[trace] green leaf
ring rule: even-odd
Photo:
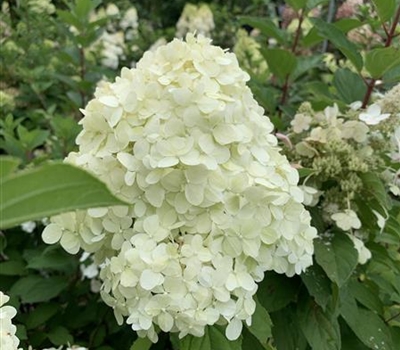
[[[252,27],[259,29],[264,36],[275,38],[279,43],[283,43],[286,41],[285,32],[280,29],[272,20],[266,17],[241,16],[239,16],[239,23],[243,25],[244,24],[250,25]]]
[[[152,346],[152,342],[147,338],[137,338],[131,347],[130,350],[148,350]]]
[[[357,74],[351,71],[347,68],[339,69],[335,72],[333,81],[333,85],[336,89],[341,100],[347,104],[356,101],[361,101],[366,93],[367,88],[364,82],[361,77]]]
[[[54,345],[58,346],[62,346],[66,344],[72,344],[73,342],[73,338],[66,327],[58,326],[57,327],[51,330],[47,335],[49,339],[53,344]]]
[[[242,349],[261,350],[265,350],[266,348],[265,346],[260,343],[260,342],[248,329],[244,328],[242,334],[243,337],[242,342]]]
[[[311,299],[307,303],[305,300],[299,305],[298,312],[298,319],[301,329],[312,349],[319,350],[337,350],[341,349],[341,341],[339,324],[337,318],[327,314],[316,304]]]
[[[353,243],[347,235],[342,233],[336,233],[329,237],[322,237],[314,241],[315,253],[315,257],[317,262],[323,269],[329,278],[340,287],[343,286],[354,270],[358,261],[358,254],[354,247]]]
[[[388,350],[394,350],[390,331],[382,319],[374,312],[358,307],[354,298],[347,293],[342,293],[342,304],[340,309],[340,313],[348,325],[360,340],[371,349]]]
[[[287,2],[293,9],[298,10],[305,8],[306,4],[307,4],[307,0],[286,0],[286,4]]]
[[[299,281],[293,278],[288,278],[285,276],[272,272],[267,272],[265,276],[263,281],[259,283],[259,287],[257,293],[258,300],[261,304],[268,312],[272,312],[281,309],[296,299],[297,294],[300,287]]]
[[[382,22],[385,22],[391,19],[395,12],[395,8],[396,4],[395,0],[371,0],[374,4],[377,11],[379,17]]]
[[[375,287],[376,288],[372,288],[371,282],[365,281],[362,282],[352,278],[348,286],[348,291],[355,299],[368,308],[373,311],[381,315],[383,314],[383,307],[382,302],[379,297],[379,289]]]
[[[2,190],[1,194],[0,223],[0,228],[8,228],[30,220],[40,219],[44,217],[54,215],[63,212],[79,209],[126,204],[112,195],[108,190],[105,185],[84,170],[75,167],[71,165],[60,163],[50,163],[34,169],[31,169],[0,179]]]
[[[308,9],[312,9],[318,6],[319,5],[325,4],[329,2],[331,0],[308,0],[307,3],[307,7]]]
[[[35,275],[31,275],[20,279],[12,286],[10,294],[16,295],[20,297],[23,303],[37,303],[47,301],[59,295],[61,291],[65,289],[68,284],[67,280],[63,277],[54,276],[47,278]]]
[[[351,18],[343,18],[333,23],[334,26],[338,29],[344,34],[353,29],[359,27],[363,25],[363,22],[357,19]],[[314,26],[302,40],[302,44],[307,47],[313,46],[323,41],[324,37],[320,35],[318,29]]]
[[[363,64],[363,60],[360,54],[356,45],[348,40],[345,35],[342,31],[331,24],[327,23],[321,19],[317,18],[312,18],[310,19],[317,29],[320,35],[329,40],[351,61],[358,71],[361,71]]]
[[[252,317],[252,321],[251,326],[246,326],[249,330],[260,342],[262,344],[266,343],[268,339],[272,334],[271,332],[272,322],[268,313],[265,309],[255,297],[256,307],[255,311]]]
[[[322,55],[312,55],[314,56],[303,57],[301,56],[297,58],[297,65],[295,71],[294,70],[293,75],[292,79],[295,80],[302,76],[304,74],[308,72],[319,65],[322,60]]]
[[[4,157],[0,157],[0,179],[3,178],[12,173],[16,170],[21,162],[20,159],[12,157],[6,156],[2,156]]]
[[[365,173],[359,175],[363,183],[367,193],[373,196],[384,208],[389,209],[391,208],[390,198],[387,193],[384,185],[382,181],[377,174],[371,172]]]
[[[72,256],[64,251],[60,249],[56,246],[51,246],[40,252],[40,255],[36,255],[32,257],[28,260],[27,268],[35,269],[40,270],[44,269],[53,270],[66,271],[70,271],[74,270],[77,266],[77,260]]]
[[[277,349],[290,350],[305,350],[307,347],[307,342],[300,328],[296,314],[295,307],[286,307],[286,308],[276,312],[272,313],[271,316],[274,326],[272,329],[274,343]]]
[[[17,276],[25,275],[26,274],[26,270],[25,265],[23,261],[15,260],[9,260],[11,261],[1,262],[0,265],[0,275]]]
[[[377,79],[381,78],[386,72],[396,66],[400,65],[400,50],[393,47],[387,47],[385,48],[377,48],[367,51],[365,58],[365,66],[366,70],[370,73],[372,78]]]
[[[45,323],[59,311],[59,305],[55,303],[42,303],[37,306],[34,310],[29,312],[27,317],[26,324],[28,330],[30,329],[34,329]]]
[[[270,71],[279,78],[284,79],[289,75],[295,71],[297,64],[297,60],[295,55],[291,52],[283,49],[261,49],[262,53],[264,57],[267,61]]]
[[[188,335],[178,341],[179,345],[179,350],[214,350],[218,349],[229,350],[242,350],[241,343],[241,338],[235,341],[229,341],[225,336],[225,327],[218,326],[214,325],[215,326],[209,326],[205,328],[205,333],[203,337],[196,337]]]
[[[318,305],[320,305],[324,311],[331,297],[332,292],[331,287],[331,283],[330,281],[320,266],[315,264],[306,269],[305,273],[301,274],[301,278],[306,286],[308,291],[311,296],[313,296]]]

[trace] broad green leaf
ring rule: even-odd
[[[307,0],[286,0],[286,3],[290,5],[293,9],[298,10],[305,8],[306,4],[307,4]]]
[[[351,18],[343,18],[333,23],[333,25],[343,33],[345,34],[349,31],[355,28],[359,27],[363,25],[363,22],[357,19]],[[313,27],[302,40],[302,44],[307,47],[313,46],[323,41],[324,37],[323,36],[319,34],[319,30],[315,27]]]
[[[382,302],[379,298],[379,291],[377,287],[373,288],[372,284],[368,280],[362,282],[355,279],[351,279],[350,283],[348,285],[348,292],[359,302],[369,309],[381,315],[383,314],[383,307]]]
[[[73,338],[71,334],[69,332],[67,328],[61,326],[57,326],[48,333],[47,335],[49,339],[53,344],[54,345],[58,346],[62,346],[66,344],[72,344],[73,342]]]
[[[382,80],[387,83],[398,83],[396,82],[400,81],[400,65],[398,65],[391,68],[383,74]]]
[[[62,21],[65,25],[72,26],[79,30],[80,32],[82,29],[82,25],[78,18],[72,13],[68,11],[61,10],[57,10],[57,15],[61,23]]]
[[[382,319],[375,313],[357,306],[354,298],[347,293],[342,294],[342,304],[340,309],[340,313],[348,325],[356,335],[365,345],[371,349],[388,350],[394,350],[390,331]]]
[[[363,64],[363,60],[356,45],[348,40],[345,35],[342,31],[331,24],[327,23],[321,19],[317,18],[311,18],[311,20],[317,29],[320,35],[329,40],[351,61],[358,71],[361,71]]]
[[[307,342],[300,328],[296,314],[295,307],[288,306],[286,308],[270,314],[273,322],[274,327],[272,329],[273,339],[277,349],[290,350],[305,350],[307,347]]]
[[[130,350],[148,350],[152,346],[152,342],[147,338],[137,338],[131,347]]]
[[[1,187],[0,228],[8,228],[27,221],[41,218],[76,209],[81,209],[125,204],[110,193],[104,184],[85,171],[70,165],[61,163],[50,163],[34,169],[27,170],[8,176],[4,179],[0,179],[1,183]]]
[[[26,274],[26,268],[24,262],[19,260],[8,260],[10,261],[1,262],[0,265],[0,275],[16,276],[20,276]]]
[[[391,207],[390,197],[388,195],[383,184],[382,180],[374,173],[370,172],[368,173],[364,173],[359,175],[363,183],[367,193],[373,196],[379,203],[381,205],[385,208],[390,209]]]
[[[308,9],[312,9],[318,6],[318,5],[322,5],[327,3],[331,0],[308,0],[307,3],[307,7]]]
[[[77,260],[72,256],[64,251],[60,249],[56,246],[50,246],[43,251],[38,255],[32,256],[28,261],[27,268],[39,270],[45,269],[52,270],[65,271],[69,271],[74,270],[77,266]]]
[[[251,26],[260,30],[263,35],[274,38],[280,43],[284,43],[286,40],[286,36],[285,38],[286,33],[279,28],[271,19],[264,17],[242,16],[238,18],[240,24],[246,24]]]
[[[307,303],[304,299],[299,305],[297,314],[300,327],[312,349],[319,350],[337,350],[341,349],[341,341],[339,323],[335,316],[329,315],[326,313],[316,304],[310,299]]]
[[[2,156],[4,157],[0,157],[0,179],[4,178],[8,175],[14,172],[18,167],[21,162],[18,158],[11,157],[7,156]]]
[[[242,349],[261,350],[265,350],[269,348],[265,346],[260,343],[260,342],[248,329],[244,328],[242,334],[243,339],[242,340]]]
[[[387,47],[385,48],[377,48],[367,51],[365,58],[365,66],[366,70],[370,73],[372,78],[377,79],[381,78],[387,71],[399,65],[400,65],[400,50],[393,47]]]
[[[310,295],[313,296],[317,304],[321,306],[324,311],[331,297],[332,292],[331,287],[331,283],[325,273],[319,265],[315,264],[307,269],[305,273],[301,274],[301,277]]]
[[[347,68],[337,70],[334,75],[333,85],[336,89],[341,100],[347,104],[356,101],[361,101],[366,93],[367,88],[364,82],[360,76]]]
[[[296,299],[297,294],[300,287],[299,281],[294,278],[288,278],[285,276],[272,272],[267,272],[265,276],[263,281],[259,283],[258,291],[257,292],[257,297],[262,306],[269,312],[277,311],[277,310],[281,309]]]
[[[261,344],[265,344],[268,339],[272,335],[271,332],[272,322],[268,313],[265,309],[256,298],[256,309],[252,317],[252,321],[251,326],[247,326],[250,332],[259,340]]]
[[[371,0],[374,4],[377,11],[379,17],[382,22],[386,22],[392,18],[395,12],[395,8],[396,4],[395,0]]]
[[[34,329],[43,324],[44,324],[59,311],[60,306],[56,303],[42,303],[37,306],[34,310],[29,312],[27,316],[26,323],[27,329]]]
[[[209,326],[205,328],[205,333],[203,337],[197,337],[188,335],[178,341],[179,345],[179,350],[212,350],[216,349],[231,350],[241,350],[241,338],[235,341],[230,341],[226,338],[225,333],[225,327],[215,325],[213,326]]]
[[[358,261],[358,254],[354,247],[353,243],[347,235],[342,233],[336,233],[329,237],[322,237],[314,241],[315,253],[315,257],[317,262],[323,269],[329,278],[340,287],[343,286],[354,270]]]
[[[95,0],[97,1],[87,0],[75,0],[74,12],[81,22],[83,22],[88,18],[89,14],[100,2],[101,1]]]
[[[267,61],[270,71],[275,75],[283,80],[289,75],[293,73],[296,68],[297,64],[297,60],[295,55],[291,52],[283,49],[263,49],[262,53],[264,57]]]
[[[319,65],[322,60],[322,55],[315,55],[311,56],[303,57],[301,56],[297,58],[297,62],[296,69],[294,70],[292,79],[295,80],[302,76],[304,74],[308,72]]]
[[[29,275],[31,276],[24,277],[20,279],[12,286],[10,294],[16,295],[20,297],[23,303],[37,303],[49,300],[59,295],[61,291],[65,289],[68,285],[68,281],[64,278],[60,276],[53,276],[47,278],[35,275]]]

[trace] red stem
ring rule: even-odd
[[[400,5],[398,8],[392,24],[388,33],[385,24],[383,24],[383,27],[387,35],[386,41],[384,47],[390,47],[391,44],[393,39],[396,35],[395,34],[396,27],[400,19]],[[374,88],[376,83],[376,79],[371,79],[367,86],[367,90],[362,103],[362,108],[366,107],[369,101]]]

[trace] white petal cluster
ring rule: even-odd
[[[104,181],[115,194],[129,202],[132,206],[94,209],[55,216],[43,232],[43,239],[48,243],[59,242],[68,252],[77,253],[80,248],[93,253],[101,268],[100,277],[103,281],[102,298],[113,308],[119,323],[127,316],[127,323],[141,335],[156,341],[155,325],[167,332],[179,332],[180,337],[190,334],[202,337],[206,325],[224,321],[228,324],[226,335],[230,340],[240,336],[242,321],[250,322],[255,309],[254,295],[265,271],[271,270],[291,276],[299,274],[312,264],[313,242],[317,231],[310,226],[310,214],[302,207],[303,191],[297,187],[298,173],[280,153],[276,137],[271,134],[273,126],[246,86],[249,76],[239,68],[235,55],[210,44],[210,40],[202,36],[187,35],[186,42],[176,39],[152,52],[147,52],[134,69],[124,69],[114,83],[103,83],[83,112],[82,131],[78,137],[79,152],[70,154],[66,161],[87,169]]]
[[[9,297],[0,290],[0,349],[9,350],[18,350],[19,340],[15,335],[16,331],[16,326],[12,324],[12,318],[14,318],[17,313],[16,309],[13,307],[5,304],[9,301]]]
[[[176,37],[180,38],[184,37],[187,33],[191,33],[195,32],[210,38],[211,32],[215,26],[213,17],[213,13],[207,4],[202,4],[198,6],[190,3],[187,3],[184,8],[180,17],[176,25]]]

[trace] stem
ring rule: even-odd
[[[400,6],[399,6],[396,13],[392,24],[388,33],[386,26],[383,23],[383,27],[387,35],[386,41],[384,46],[385,48],[390,47],[391,44],[393,39],[396,35],[395,34],[396,27],[400,19]],[[362,103],[362,108],[366,107],[369,101],[374,88],[376,83],[376,79],[371,79],[367,86],[367,90]]]
[[[387,36],[385,47],[389,47],[391,44],[392,40],[395,36],[395,33],[396,27],[400,20],[400,5],[397,10],[396,14],[389,32]]]
[[[400,312],[398,312],[398,313],[391,317],[383,321],[386,323],[390,322],[391,320],[395,319],[400,316]]]
[[[299,43],[299,41],[301,33],[301,28],[304,18],[304,9],[301,9],[299,17],[299,20],[298,25],[296,29],[295,36],[291,49],[292,54],[296,54],[296,50]],[[285,105],[288,96],[289,86],[289,74],[288,74],[285,79],[284,86],[283,84],[282,91],[281,99],[280,101],[281,105]]]
[[[82,47],[79,48],[80,62],[80,75],[81,81],[84,81],[85,79],[86,70],[85,61],[84,48]],[[80,92],[80,93],[82,101],[82,106],[84,106],[86,101],[85,100],[85,96],[84,92],[81,87]]]
[[[301,9],[300,13],[299,20],[295,35],[295,38],[293,42],[291,50],[294,54],[296,53],[296,49],[300,38],[301,30],[302,23],[304,19],[304,9]]]

